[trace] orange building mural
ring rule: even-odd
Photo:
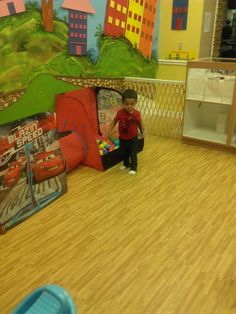
[[[157,8],[157,0],[148,0],[150,1],[145,1],[142,24],[140,41],[139,44],[139,49],[145,56],[150,57],[151,55],[154,32],[156,18]]]

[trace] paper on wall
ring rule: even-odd
[[[210,32],[211,18],[211,12],[207,12],[205,13],[204,22],[204,28],[203,32],[206,33]]]

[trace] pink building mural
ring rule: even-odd
[[[24,0],[0,0],[0,17],[9,16],[24,12],[25,10]]]

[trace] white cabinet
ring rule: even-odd
[[[190,61],[189,60],[186,83],[186,95],[183,126],[183,141],[189,141],[204,142],[227,146],[236,147],[236,123],[235,110],[236,112],[235,89],[236,60],[227,60],[222,61],[218,59],[211,60],[207,59],[202,60]]]
[[[236,148],[236,116],[235,114],[234,121],[234,125],[233,134],[232,138],[231,145]]]

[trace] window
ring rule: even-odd
[[[140,30],[139,28],[136,28],[136,34],[139,34]]]
[[[147,23],[148,26],[150,26],[150,20],[148,20]]]
[[[153,12],[155,15],[156,11],[155,6],[153,9]]]
[[[75,16],[75,19],[78,19],[78,14],[73,15]]]
[[[74,28],[74,23],[71,23],[70,26],[72,28]]]
[[[78,29],[78,24],[75,24],[75,28]]]
[[[132,32],[135,32],[135,28],[136,27],[132,26]]]
[[[115,7],[115,2],[116,1],[112,0],[110,2],[110,7],[113,8]]]
[[[118,19],[115,20],[115,25],[118,26],[120,25],[120,20]]]
[[[139,14],[138,19],[138,21],[141,22],[141,16]]]
[[[84,20],[87,20],[87,15],[85,13],[83,16]]]
[[[152,5],[149,5],[149,11],[152,11]]]
[[[81,33],[79,34],[79,38],[82,38],[83,37]]]
[[[145,9],[149,8],[148,7],[148,3],[146,1],[145,5]]]
[[[85,39],[86,38],[86,34],[83,34],[83,38]]]
[[[127,26],[127,30],[130,31],[131,25],[129,23]]]
[[[78,34],[76,33],[74,33],[74,37],[78,37]]]
[[[73,20],[74,17],[74,14],[72,13],[71,12],[70,16]]]
[[[150,34],[149,39],[151,42],[152,40],[152,36]]]
[[[124,29],[125,27],[125,22],[123,20],[121,23],[121,28]]]
[[[141,35],[142,38],[144,36],[144,32],[142,30]]]
[[[145,38],[148,39],[148,33],[146,33]]]
[[[137,14],[135,12],[134,17],[134,19],[137,20]]]
[[[83,26],[84,31],[85,30],[87,29],[87,28],[85,24]]]
[[[126,14],[127,12],[127,8],[125,7],[124,6],[122,10],[123,14]]]
[[[108,18],[108,23],[111,24],[113,23],[113,18],[114,17],[110,16]]]
[[[136,3],[139,3],[139,0],[136,0]]]
[[[129,17],[132,18],[132,11],[129,11]]]
[[[154,26],[154,22],[153,21],[151,25],[153,29]]]
[[[81,14],[80,13],[79,19],[82,20],[83,19],[83,15]]]
[[[140,0],[140,5],[143,5],[143,0]]]
[[[79,27],[81,30],[83,26],[82,25],[81,23],[79,26]]]
[[[121,12],[121,5],[119,4],[117,4],[117,11],[120,12]]]
[[[72,31],[70,34],[70,37],[74,37],[74,33]]]
[[[143,18],[143,24],[146,24],[146,18]]]

